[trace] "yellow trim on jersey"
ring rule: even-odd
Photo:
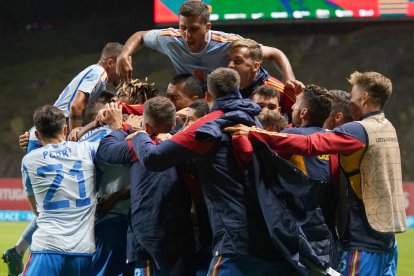
[[[306,166],[304,161],[304,157],[299,155],[292,155],[289,160],[289,162],[295,166],[299,169],[306,175],[307,175],[307,171]]]
[[[226,42],[238,40],[240,39],[240,37],[236,35],[233,35],[225,36],[221,34],[212,33],[211,36],[211,40],[217,41],[220,42]]]
[[[269,136],[273,136],[288,137],[287,134],[284,133],[274,132],[267,131],[263,129],[258,128],[255,126],[253,126],[250,131],[259,133],[263,133],[269,135]]]
[[[359,172],[355,174],[350,176],[347,176],[349,183],[349,184],[359,199],[362,199],[361,181],[360,164],[365,151],[365,144],[362,148],[351,154],[347,156],[343,155],[340,155],[340,163],[341,167],[345,173],[346,174],[350,174],[354,172]]]
[[[162,36],[166,36],[181,37],[181,33],[180,30],[172,29],[164,29],[166,30],[162,30],[159,35]]]

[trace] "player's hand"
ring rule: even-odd
[[[190,109],[191,108],[187,107],[185,108],[184,108],[176,112],[176,118],[182,125],[186,125],[185,124],[188,118],[188,116]]]
[[[27,150],[27,148],[29,140],[29,132],[25,132],[25,133],[19,136],[19,145],[23,153],[26,154]]]
[[[117,59],[116,66],[116,72],[119,76],[121,81],[131,81],[132,77],[132,73],[133,69],[132,64],[132,57],[128,55],[125,55],[121,53],[118,57]]]
[[[284,89],[285,92],[288,93],[296,95],[298,95],[304,91],[305,85],[301,82],[297,80],[288,80],[290,81],[286,81]]]
[[[243,136],[248,137],[249,132],[251,129],[252,128],[245,125],[239,124],[231,127],[227,127],[223,130],[226,132],[230,133],[231,135],[238,136]]]
[[[100,121],[105,124],[109,126],[113,129],[118,129],[123,126],[122,125],[123,121],[122,111],[122,107],[117,104],[118,103],[110,102],[112,103],[107,103],[105,106],[105,110],[100,114],[101,118]]]
[[[134,131],[140,130],[142,129],[143,121],[143,116],[140,116],[131,114],[131,115],[128,116],[124,122],[125,123],[131,125]]]
[[[69,141],[73,141],[75,142],[79,140],[79,139],[78,135],[80,131],[83,127],[76,127],[76,128],[72,130],[68,136],[67,140]]]
[[[157,140],[161,142],[171,139],[172,135],[168,133],[161,133],[157,135]]]

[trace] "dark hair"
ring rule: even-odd
[[[220,67],[220,68],[215,69],[212,73],[208,75],[207,82],[208,91],[213,99],[217,99],[223,96],[233,92],[239,89],[240,82],[240,78],[238,73],[234,70],[229,68]]]
[[[330,90],[329,92],[332,96],[333,97],[332,102],[332,111],[336,113],[338,112],[342,112],[344,116],[344,122],[349,122],[353,121],[351,113],[349,103],[350,105],[350,93],[342,90]]]
[[[201,20],[201,22],[205,24],[210,22],[210,12],[208,7],[204,2],[200,1],[190,1],[192,0],[184,2],[180,7],[179,14],[180,15],[186,17],[195,17],[200,16]]]
[[[143,81],[138,79],[134,79],[129,82],[124,82],[120,83],[117,87],[117,92],[116,92],[118,99],[124,96],[129,99],[129,104],[142,104],[149,99],[154,97],[158,95],[158,90],[155,83],[149,83],[147,78]]]
[[[188,98],[192,98],[196,96],[200,99],[204,97],[204,91],[203,93],[202,83],[195,77],[191,74],[179,74],[175,76],[170,80],[170,84],[174,85],[178,85],[179,84],[184,83],[184,93]]]
[[[195,113],[194,113],[197,118],[200,118],[204,116],[208,113],[209,113],[209,108],[208,103],[204,100],[202,98],[191,103],[189,107],[195,110]]]
[[[88,103],[83,112],[82,121],[83,119],[83,124],[85,125],[95,120],[96,116],[98,115],[99,111],[105,107],[106,102],[100,101],[95,101]]]
[[[36,109],[33,115],[33,119],[34,123],[36,129],[43,138],[56,138],[62,131],[66,123],[66,118],[64,114],[61,110],[54,106],[50,105],[46,105]]]
[[[258,95],[265,97],[277,97],[280,102],[280,95],[279,91],[270,86],[262,85],[260,86],[258,86],[253,92],[251,96],[251,99],[253,99],[253,96],[257,94]]]
[[[300,108],[308,108],[309,122],[318,126],[322,127],[325,121],[329,116],[332,109],[332,96],[327,89],[318,86],[313,84],[305,86],[302,105]]]
[[[144,116],[147,123],[154,127],[160,127],[164,128],[165,132],[169,132],[173,127],[175,123],[175,115],[176,109],[174,105],[168,98],[161,96],[157,96],[145,102],[144,107]]]
[[[392,84],[390,80],[381,74],[377,72],[365,72],[361,73],[361,72],[356,71],[351,74],[348,80],[351,85],[356,85],[368,92],[368,93],[371,98],[373,103],[383,108],[383,107],[392,93]]]

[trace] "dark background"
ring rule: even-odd
[[[136,31],[155,28],[152,22],[153,9],[151,0],[139,1],[110,1],[106,0],[78,1],[32,1],[0,1],[0,87],[0,177],[20,177],[20,162],[22,156],[18,148],[18,136],[32,126],[32,114],[36,107],[43,104],[53,104],[61,92],[74,76],[89,65],[97,62],[102,48],[107,42],[116,41],[123,43]],[[412,156],[414,131],[412,118],[414,114],[412,86],[414,86],[413,70],[414,58],[414,20],[408,19],[389,18],[386,20],[308,21],[300,23],[292,21],[248,24],[244,23],[219,24],[213,23],[213,29],[236,33],[254,39],[263,44],[283,50],[290,60],[297,79],[307,84],[314,83],[330,89],[350,90],[346,78],[354,71],[377,71],[389,77],[393,83],[393,94],[385,108],[386,114],[397,129],[402,155],[404,180],[414,180],[414,172],[411,165],[414,160]],[[171,64],[166,57],[152,50],[144,49],[134,55],[134,77],[143,78],[147,77],[158,84],[161,91],[165,91],[168,81],[174,74]],[[276,77],[281,77],[272,63],[265,63],[265,67]]]

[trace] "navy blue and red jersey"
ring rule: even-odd
[[[154,260],[159,269],[165,269],[170,271],[179,259],[184,256],[191,256],[194,249],[194,238],[190,214],[191,202],[189,194],[185,186],[178,177],[176,168],[172,167],[161,172],[152,172],[146,169],[138,159],[133,148],[134,142],[124,140],[128,132],[117,130],[106,136],[101,142],[97,152],[97,157],[107,162],[116,164],[121,163],[130,163],[131,191],[131,201],[130,218],[128,234],[128,244],[135,244],[135,247],[128,246],[127,257],[130,262],[139,257],[145,259],[149,256]]]
[[[344,231],[340,237],[346,248],[353,250],[362,250],[374,252],[382,252],[389,249],[394,245],[395,235],[380,233],[372,229],[367,220],[362,200],[360,179],[359,172],[359,165],[368,145],[368,137],[365,130],[360,123],[350,122],[325,133],[316,133],[309,135],[303,135],[269,132],[259,129],[254,129],[250,131],[248,136],[251,141],[258,140],[266,143],[273,150],[284,155],[290,155],[295,154],[305,156],[311,156],[329,154],[339,154],[339,160],[341,171],[341,179],[344,179],[348,192],[344,193],[341,192],[341,200],[347,201],[349,214]],[[346,194],[346,199],[342,198]]]
[[[147,169],[155,171],[162,171],[190,160],[195,159],[196,167],[208,211],[213,234],[213,255],[230,254],[236,254],[253,255],[260,258],[271,259],[281,258],[272,244],[268,234],[257,204],[252,198],[245,172],[237,163],[234,157],[231,142],[231,136],[223,132],[220,127],[209,125],[209,122],[219,119],[224,114],[237,111],[245,115],[244,121],[250,119],[251,124],[255,124],[255,117],[260,111],[260,107],[248,100],[242,99],[240,93],[236,92],[217,99],[211,113],[201,118],[184,130],[176,134],[169,140],[157,145],[153,144],[149,136],[138,132],[134,139],[134,147],[139,159]],[[196,131],[202,127],[211,134],[209,138]],[[202,140],[195,138],[201,136]]]
[[[290,120],[291,118],[292,107],[296,101],[296,95],[292,91],[285,89],[285,85],[279,80],[269,75],[267,71],[261,67],[258,72],[255,79],[252,84],[245,88],[240,90],[240,92],[243,98],[250,98],[254,90],[259,86],[263,85],[270,86],[280,93],[280,102],[281,110],[282,114],[286,114]]]

